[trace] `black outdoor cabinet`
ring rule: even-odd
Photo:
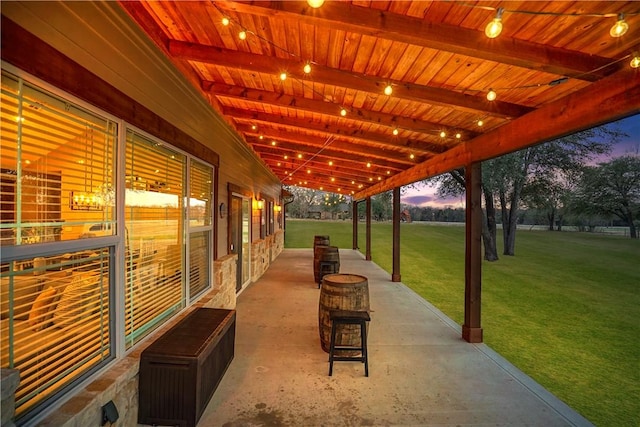
[[[138,420],[139,424],[160,425],[176,425],[188,427],[195,427],[205,408],[234,356],[235,328],[236,311],[232,310],[197,308],[159,338],[142,352],[139,373],[139,399]]]

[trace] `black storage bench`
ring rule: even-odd
[[[139,373],[139,398],[138,423],[153,425],[175,425],[189,427],[195,427],[205,408],[234,356],[235,328],[236,311],[232,310],[197,308],[159,338],[142,352]]]

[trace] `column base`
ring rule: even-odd
[[[466,341],[470,343],[483,343],[483,332],[482,328],[474,328],[463,325],[462,328],[462,338]]]
[[[400,282],[401,280],[401,275],[399,274],[392,274],[392,282]]]

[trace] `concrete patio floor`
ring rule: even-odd
[[[369,331],[369,377],[365,377],[363,364],[355,362],[335,362],[333,376],[328,377],[328,354],[321,349],[318,328],[319,290],[313,280],[313,249],[285,249],[261,278],[242,292],[238,297],[235,357],[200,420],[198,426],[362,426],[366,425],[437,426],[589,426],[589,422],[483,344],[475,345],[461,340],[461,327],[401,283],[391,282],[387,273],[356,251],[340,250],[341,273],[360,274],[368,278],[372,322]]]

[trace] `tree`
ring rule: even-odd
[[[553,141],[528,148],[483,162],[482,169],[482,188],[485,205],[485,219],[482,232],[485,248],[485,260],[497,260],[497,251],[495,251],[496,229],[495,225],[496,214],[495,209],[500,208],[503,233],[504,255],[515,255],[515,241],[518,212],[522,203],[522,197],[527,185],[538,179],[545,178],[550,181],[563,174],[571,174],[581,169],[584,163],[610,151],[612,144],[623,134],[612,128],[602,126],[573,134]],[[438,194],[443,195],[458,195],[464,193],[464,173],[459,170],[436,178],[435,181],[439,183]],[[548,188],[539,185],[538,191],[549,192]],[[529,196],[533,197],[533,186]]]
[[[300,218],[305,218],[308,216],[309,208],[314,205],[318,205],[320,194],[317,190],[308,189],[295,186],[285,187],[294,196],[294,200],[287,206],[287,211],[291,217]]]
[[[575,198],[577,208],[589,213],[618,217],[629,226],[630,238],[638,238],[635,220],[640,219],[640,157],[632,155],[626,155],[614,159],[608,162],[602,163],[595,167],[585,167]]]
[[[372,218],[378,221],[382,221],[391,219],[392,215],[392,200],[393,196],[392,191],[387,191],[373,196],[371,200]]]

